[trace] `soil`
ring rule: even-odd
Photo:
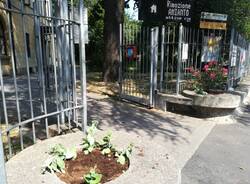
[[[65,173],[61,174],[58,173],[57,176],[63,181],[68,184],[84,184],[83,180],[83,176],[89,173],[89,172],[92,168],[96,167],[95,171],[98,173],[102,174],[102,178],[101,183],[105,183],[114,179],[118,177],[122,174],[127,170],[129,166],[128,162],[124,165],[119,164],[113,154],[109,157],[101,154],[102,153],[98,150],[94,150],[93,152],[87,155],[86,155],[82,152],[78,152],[77,157],[75,160],[70,160],[65,162]]]

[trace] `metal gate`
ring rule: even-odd
[[[4,162],[6,159],[10,159],[13,155],[40,140],[59,134],[74,127],[81,127],[84,132],[87,125],[86,77],[85,48],[87,17],[86,10],[83,4],[83,0],[80,0],[78,5],[74,4],[73,0],[68,5],[68,1],[60,0],[55,1],[45,0],[35,0],[34,3],[28,3],[24,0],[16,1],[10,1],[0,2],[0,16],[4,16],[6,32],[7,48],[6,56],[0,55],[0,90],[1,92],[0,103],[0,173],[1,183],[7,183],[5,179]],[[9,57],[9,67],[12,71],[7,75],[2,73],[6,67],[2,61]],[[75,53],[79,53],[79,57],[76,57]],[[75,47],[77,43],[80,46]],[[79,48],[79,52],[75,50]]]
[[[134,101],[154,108],[156,94],[160,93],[178,95],[187,87],[187,81],[190,77],[189,69],[192,68],[196,70],[202,71],[205,64],[213,60],[215,60],[225,67],[230,67],[230,30],[217,30],[201,29],[175,24],[165,26],[153,27],[145,26],[140,23],[131,22],[130,24],[121,26],[121,43],[120,56],[121,60],[120,75],[120,96],[125,99]],[[215,39],[218,46],[215,56],[207,56],[208,43],[210,39]]]
[[[158,38],[159,28],[157,27],[152,28],[140,25],[141,24],[131,24],[127,25],[121,25],[120,40],[121,44],[120,49],[120,58],[121,62],[119,75],[120,90],[120,94],[121,98],[127,99],[133,101],[149,106],[153,106],[153,92],[157,82],[154,73],[157,71],[153,70],[156,68],[158,59]]]

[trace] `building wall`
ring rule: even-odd
[[[16,61],[16,65],[17,73],[26,73],[25,46],[26,39],[27,38],[23,37],[23,25],[25,30],[25,33],[29,33],[30,41],[30,56],[28,59],[29,64],[30,68],[34,68],[37,66],[36,62],[35,47],[35,43],[34,22],[34,17],[24,15],[24,26],[22,23],[22,17],[20,14],[12,13],[12,18],[13,32],[14,42]],[[0,10],[0,19],[3,23],[5,28],[5,32],[7,43],[7,56],[1,56],[4,74],[8,74],[12,73],[11,68],[12,70],[11,60],[10,58],[11,54],[9,37],[8,20],[8,15],[5,10]],[[20,10],[21,8],[21,1],[17,0],[10,0],[12,5],[12,9],[16,10]],[[24,11],[28,13],[32,13],[33,11],[32,3],[31,5],[25,5],[24,7]],[[5,5],[5,1],[1,0],[0,2],[0,6],[4,7]]]

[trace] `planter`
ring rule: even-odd
[[[208,92],[208,94],[215,95],[219,94],[223,94],[227,92],[224,90],[210,89]]]
[[[241,98],[239,95],[227,93],[226,92],[222,93],[222,91],[217,91],[217,93],[215,94],[200,95],[195,93],[194,91],[187,90],[183,90],[183,95],[192,99],[193,101],[193,106],[200,107],[210,108],[217,109],[235,109],[240,106],[241,102]]]
[[[96,149],[91,153],[87,155],[86,155],[81,151],[78,152],[77,157],[75,160],[69,160],[65,161],[65,173],[57,173],[57,176],[64,182],[68,184],[72,183],[77,184],[83,184],[83,176],[87,174],[88,174],[91,169],[92,168],[96,167],[96,169],[95,169],[97,173],[101,173],[102,175],[101,183],[105,183],[114,179],[118,177],[122,174],[127,170],[129,166],[129,162],[127,160],[126,164],[122,165],[118,163],[117,164],[117,160],[112,152],[109,156],[101,154],[100,150]]]

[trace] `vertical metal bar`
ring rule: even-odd
[[[40,80],[42,87],[41,96],[43,100],[43,103],[42,103],[44,114],[47,114],[47,109],[46,96],[45,81],[44,71],[43,58],[42,49],[41,36],[41,32],[40,27],[41,29],[40,22],[40,18],[42,17],[38,16],[36,18],[36,22],[37,40],[37,45],[36,45],[38,48],[38,57],[39,61],[38,62],[40,66],[39,68],[40,76]],[[46,116],[45,121],[46,136],[47,138],[49,137],[48,124],[48,119]],[[39,7],[38,7],[36,3],[36,7],[35,5],[34,9],[40,15],[40,12],[37,11]]]
[[[121,96],[122,92],[122,79],[123,81],[122,76],[122,62],[123,64],[122,57],[122,53],[123,49],[122,51],[123,43],[123,38],[122,40],[123,34],[123,30],[122,32],[123,28],[123,26],[121,23],[119,28],[121,29],[119,30],[120,32],[119,48],[119,96]]]
[[[22,16],[22,30],[24,42],[25,55],[26,69],[27,74],[28,88],[29,98],[30,106],[30,110],[31,118],[34,118],[33,101],[32,96],[31,86],[29,66],[28,52],[27,48],[28,48],[26,41],[26,30],[24,26],[25,25],[24,18],[24,14],[20,15]],[[36,142],[35,125],[33,121],[32,124],[32,130],[33,138],[33,142],[36,143]],[[24,4],[23,0],[21,0],[21,12],[24,12]]]
[[[67,21],[64,20],[64,37],[65,41],[64,43],[66,44],[64,44],[66,48],[65,59],[65,67],[64,65],[66,76],[65,74],[66,78],[65,80],[66,82],[66,90],[65,99],[67,103],[66,104],[66,108],[69,108],[70,104],[70,97],[69,82],[70,76],[69,72],[70,73],[69,69],[70,67],[69,56],[68,54],[70,50],[69,45],[70,44],[69,39],[69,34],[67,32],[66,26],[67,22],[68,22],[68,26],[69,25],[69,21]],[[68,121],[68,126],[69,130],[71,128],[70,115],[69,111],[65,112],[67,113]],[[64,92],[65,94],[65,91]]]
[[[233,88],[232,77],[231,79],[232,75],[232,63],[233,53],[234,55],[233,51],[234,39],[235,30],[233,27],[231,31],[230,45],[229,60],[228,74],[228,78],[227,83],[228,87],[227,85],[228,90],[233,90],[232,86]]]
[[[150,43],[150,36],[151,34],[150,29],[151,28],[147,27],[146,38],[147,36],[146,43],[146,67],[145,65],[146,70],[145,81],[151,80],[150,79],[150,56],[149,58],[151,50]],[[149,104],[150,102],[150,93],[147,92],[147,99],[149,99]],[[148,91],[151,89],[146,89],[146,91]]]
[[[168,26],[167,39],[167,47],[166,62],[166,82],[164,83],[166,83],[165,87],[166,91],[168,90],[168,86],[169,74],[169,60],[170,56],[169,58],[170,48],[170,29],[171,31],[170,26]]]
[[[158,34],[159,28],[157,27],[151,29],[151,65],[150,86],[150,107],[154,107],[154,100],[155,94],[157,87],[157,71],[158,53]]]
[[[154,53],[154,96],[156,92],[157,89],[158,91],[158,82],[157,84],[158,78],[158,45],[159,31],[159,27],[156,27],[154,38],[155,40],[154,39],[155,44]]]
[[[3,184],[7,184],[7,179],[5,167],[4,152],[2,138],[2,134],[0,129],[0,183]]]
[[[64,124],[65,122],[64,112],[62,112],[63,108],[63,73],[62,58],[63,60],[61,52],[62,42],[61,20],[59,20],[57,26],[57,31],[56,35],[57,39],[57,46],[58,62],[59,78],[59,104],[61,105],[59,105],[61,112],[60,116],[61,124]]]
[[[136,91],[137,98],[138,97],[140,97],[140,86],[139,80],[140,72],[138,65],[139,60],[138,59],[138,53],[137,53],[135,61],[135,82],[136,80],[134,87],[135,85]],[[139,40],[138,33],[139,33],[138,29],[138,25],[133,26],[135,27],[135,35],[134,33],[135,39],[135,44],[137,47],[138,50],[139,48]],[[139,84],[139,85],[137,85],[135,84]]]
[[[129,75],[129,95],[132,95],[133,91],[132,90],[133,80],[132,76],[133,78],[133,70],[131,70],[131,64],[132,66],[131,62],[132,63],[130,59],[128,59],[128,69],[129,73],[128,71]],[[129,31],[127,32],[129,32],[128,37],[128,44],[131,45],[132,43],[132,34],[133,30],[132,29],[132,25],[129,25],[128,27]]]
[[[172,44],[171,42],[172,46],[172,51],[171,56],[172,54],[171,70],[171,80],[173,80],[174,76],[174,65],[175,61],[174,63],[175,57],[175,49],[176,45],[175,47],[176,41],[175,43],[176,35],[176,26],[174,26],[173,29]]]
[[[76,98],[77,100],[76,89],[76,72],[75,55],[75,51],[74,42],[75,44],[74,35],[75,31],[74,27],[74,23],[72,22],[71,29],[71,54],[72,70],[72,83],[73,87],[72,85],[73,90],[72,88],[73,96],[73,105],[74,107],[77,106],[77,102]],[[73,21],[74,19],[74,2],[75,1],[71,0],[71,14],[70,19]],[[75,123],[76,119],[76,109],[74,109],[73,112],[73,120]]]
[[[205,45],[204,41],[206,40],[204,40],[205,36],[205,32],[204,34],[205,30],[203,28],[202,30],[202,35],[201,40],[202,38],[201,51],[201,59],[202,57],[202,50],[204,45]],[[202,61],[200,58],[200,64],[199,69],[201,72],[202,64],[204,62],[206,61]],[[209,31],[208,33],[208,38],[209,36]]]
[[[137,89],[135,83],[136,85],[136,74],[137,76],[136,69],[136,59],[135,61],[133,57],[132,62],[132,80],[131,78],[132,90],[131,88],[132,95],[137,97]],[[136,45],[136,29],[135,25],[131,25],[131,31],[132,29],[131,36],[131,43],[132,45]]]
[[[194,52],[196,44],[195,43],[195,36],[196,34],[194,33],[197,33],[195,28],[193,28],[193,32],[192,45],[191,61],[191,66],[188,67],[194,67]]]
[[[51,42],[52,48],[51,52],[53,68],[54,72],[54,76],[55,90],[56,106],[57,111],[59,111],[59,107],[58,92],[58,81],[57,83],[58,78],[57,74],[56,57],[55,41],[54,26],[54,20],[55,19],[51,18]],[[60,126],[60,118],[58,114],[57,116],[57,125],[58,133],[59,135],[61,131]],[[52,12],[52,4],[51,0],[49,4],[50,12]]]
[[[165,47],[165,27],[164,24],[162,27],[162,31],[161,35],[162,33],[161,42],[161,67],[160,82],[160,92],[162,92],[163,88],[164,72],[164,63]]]
[[[86,60],[85,51],[84,26],[84,13],[83,15],[84,7],[83,0],[80,0],[79,5],[80,25],[80,45],[80,69],[81,87],[81,96],[83,107],[81,115],[82,117],[82,129],[84,133],[86,133],[87,123],[87,99],[86,80]]]
[[[141,42],[141,61],[142,73],[141,77],[142,89],[143,87],[142,92],[142,98],[145,98],[144,87],[145,89],[144,84],[144,77],[146,73],[145,67],[145,63],[147,55],[146,53],[145,55],[146,49],[146,43],[145,45],[146,41],[145,43],[146,37],[145,38],[146,29],[143,25],[142,30],[142,32],[141,37],[142,35]]]
[[[153,27],[151,30],[151,48],[150,46],[151,52],[150,54],[151,58],[151,65],[150,72],[151,70],[150,77],[150,105],[149,103],[150,107],[153,107],[153,103],[154,103],[153,99],[154,89],[154,76],[153,78],[154,74],[154,31],[155,31]]]
[[[11,58],[12,70],[13,77],[14,83],[15,92],[16,106],[17,112],[18,124],[22,123],[21,122],[20,108],[19,101],[18,91],[16,75],[16,68],[14,56],[14,51],[13,38],[11,32],[12,34],[11,28],[10,13],[8,10],[8,16],[7,18],[9,38]],[[23,144],[23,135],[22,128],[23,127],[19,126],[19,129],[20,141],[22,151],[24,147]],[[6,4],[10,5],[9,4],[8,1],[6,0]],[[10,8],[9,6],[8,8]]]
[[[182,55],[182,49],[183,33],[183,26],[184,25],[180,24],[179,29],[179,34],[178,49],[178,59],[177,68],[176,87],[176,94],[179,95],[180,89],[180,79],[181,71]]]
[[[143,86],[141,85],[142,83],[142,76],[143,72],[142,65],[142,27],[141,25],[137,25],[139,26],[138,29],[138,38],[139,36],[138,41],[139,41],[138,46],[138,65],[139,69],[138,67],[139,73],[139,80],[140,86],[139,90],[140,94],[139,94],[141,99],[142,97],[143,99],[143,94],[142,90]]]
[[[0,57],[0,84],[1,88],[2,100],[4,113],[4,117],[6,126],[7,129],[9,125],[7,110],[6,101],[4,89],[3,75],[2,68],[2,62]],[[8,130],[7,134],[8,144],[9,152],[9,156],[12,157],[12,148],[9,132]]]
[[[195,59],[195,64],[194,68],[197,69],[198,67],[198,52],[199,54],[199,51],[201,56],[202,49],[199,50],[199,48],[202,48],[201,44],[202,46],[202,39],[200,44],[200,38],[199,40],[200,36],[200,29],[198,29],[197,34],[196,44]]]

